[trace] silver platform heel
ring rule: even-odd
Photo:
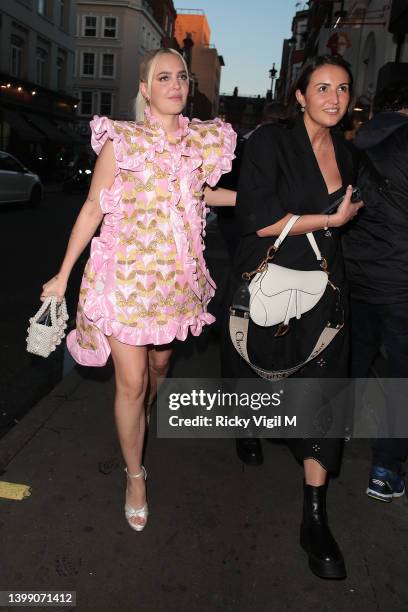
[[[125,516],[128,523],[130,527],[134,530],[139,532],[143,530],[147,522],[148,514],[148,506],[146,501],[143,507],[137,509],[133,508],[130,504],[126,503],[125,506]],[[143,477],[146,481],[147,473],[145,468],[142,464],[141,471],[137,474],[130,474],[125,466],[124,470],[129,478],[139,478]],[[129,520],[135,517],[139,517],[145,520],[143,524],[136,524]]]

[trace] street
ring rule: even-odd
[[[61,347],[47,359],[31,355],[26,352],[26,338],[29,318],[33,316],[40,305],[39,297],[42,284],[55,274],[60,264],[73,223],[83,201],[83,194],[66,195],[56,186],[51,192],[47,190],[39,209],[21,205],[0,207],[0,252],[3,263],[2,286],[0,297],[1,336],[0,369],[2,373],[0,381],[0,438],[37,401],[52,389],[61,378],[63,362],[63,351]],[[73,272],[67,294],[67,301],[71,324],[75,315],[75,305],[86,252]]]

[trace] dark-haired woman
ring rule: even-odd
[[[316,260],[305,234],[313,232],[319,247],[328,264],[332,283],[342,289],[344,282],[343,263],[338,230],[356,215],[363,203],[353,204],[350,199],[356,173],[356,160],[348,144],[332,130],[347,112],[351,95],[352,77],[348,65],[339,57],[323,56],[314,59],[301,73],[293,90],[299,111],[293,121],[284,126],[268,125],[259,128],[248,141],[241,171],[236,210],[241,229],[241,239],[235,259],[233,289],[241,282],[241,273],[256,268],[293,214],[301,215],[280,250],[276,262],[280,265],[299,270],[316,269]],[[316,575],[326,578],[344,578],[346,574],[343,556],[328,527],[326,508],[327,474],[338,469],[341,452],[341,439],[307,439],[295,440],[295,453],[303,463],[305,475],[303,518],[301,528],[301,544],[308,554],[310,568]],[[318,358],[313,360],[296,375],[307,378],[339,378],[348,376],[348,342],[346,325]],[[276,329],[260,327],[250,322],[248,345],[250,361],[266,369],[276,369],[279,349],[273,335]],[[308,355],[324,325],[330,305],[324,297],[312,311],[291,325],[291,331],[304,345],[304,359]],[[226,338],[223,376],[251,377],[256,376],[234,349],[231,341]],[[343,200],[336,213],[329,215],[322,213],[333,201],[343,196]]]

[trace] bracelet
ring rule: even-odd
[[[330,215],[327,215],[326,223],[323,228],[326,232],[329,228],[329,223]]]

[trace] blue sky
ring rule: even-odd
[[[234,86],[238,86],[240,94],[263,95],[270,86],[269,71],[275,61],[277,69],[280,65],[283,39],[290,37],[292,19],[296,11],[304,7],[305,1],[296,8],[296,0],[174,0],[176,8],[204,9],[211,31],[211,43],[216,45],[218,52],[223,56],[226,66],[222,69],[221,92],[232,93]]]

